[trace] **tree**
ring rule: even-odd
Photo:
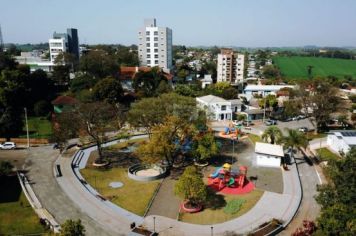
[[[299,101],[297,100],[288,100],[283,102],[283,108],[284,106],[283,114],[284,118],[293,117],[300,115],[302,107]]]
[[[85,229],[83,225],[82,224],[80,219],[76,220],[77,221],[73,220],[69,219],[70,220],[66,220],[61,226],[60,236],[84,236],[85,234]]]
[[[81,91],[85,89],[89,89],[93,87],[98,81],[96,78],[88,74],[78,74],[74,79],[70,81],[70,85],[69,87],[71,92],[76,93]]]
[[[10,174],[12,171],[12,170],[14,167],[10,162],[6,161],[0,161],[0,177],[2,176],[6,176]]]
[[[282,131],[276,126],[271,126],[267,128],[262,135],[262,139],[265,141],[270,141],[271,144],[280,143],[282,140]]]
[[[280,77],[280,73],[278,68],[276,66],[272,65],[268,65],[264,66],[262,73],[264,77],[268,79],[273,78],[278,78]]]
[[[91,50],[86,54],[81,57],[79,66],[81,71],[82,71],[87,74],[89,74],[93,76],[98,79],[103,78],[110,76],[117,77],[119,73],[119,65],[117,61],[113,55],[104,51],[105,50]]]
[[[200,175],[197,171],[195,167],[191,166],[190,166],[185,169],[185,170],[183,174],[181,175],[174,188],[175,194],[179,196],[184,199],[188,200],[190,204],[194,205],[203,203],[206,200],[207,196],[207,189]]]
[[[259,105],[262,109],[266,104],[266,108],[276,108],[278,105],[278,101],[275,95],[272,95],[270,94],[266,96],[266,97],[259,100]]]
[[[304,220],[303,223],[303,228],[299,228],[290,236],[310,236],[314,234],[317,228],[316,229],[316,224],[312,221]]]
[[[132,85],[136,92],[142,96],[145,97],[150,97],[155,95],[156,94],[156,90],[158,87],[161,81],[167,81],[167,80],[164,74],[161,70],[160,68],[156,67],[154,68],[153,68],[149,71],[140,71],[135,74]]]
[[[158,96],[165,93],[169,93],[172,92],[172,86],[168,84],[168,82],[164,80],[162,80],[159,84],[156,90],[156,95]]]
[[[352,148],[345,157],[337,160],[330,160],[326,169],[326,172],[330,180],[328,184],[318,186],[318,195],[316,196],[316,200],[321,206],[321,213],[317,220],[320,235],[355,235],[356,231],[355,217],[356,211],[356,205],[354,199],[356,199],[356,175],[355,171],[356,167],[356,149]]]
[[[104,79],[102,79],[94,86],[93,91],[93,97],[98,101],[105,101],[112,104],[115,104],[121,101],[124,93],[123,89],[119,80],[112,77],[108,77]]]
[[[344,128],[348,126],[348,124],[347,120],[348,120],[346,115],[342,114],[343,115],[339,115],[337,119],[339,124],[342,124],[340,125]]]
[[[146,132],[150,135],[152,127],[163,123],[166,117],[170,115],[174,115],[178,117],[184,121],[188,121],[194,123],[198,121],[199,117],[196,108],[196,103],[194,99],[189,97],[181,96],[177,94],[173,93],[163,94],[161,96],[153,98],[144,98],[132,104],[130,109],[128,113],[128,120],[130,124],[134,127],[139,128],[145,128]]]
[[[301,103],[303,109],[305,113],[310,112],[315,120],[311,119],[310,120],[314,126],[316,132],[318,132],[326,127],[327,123],[330,119],[330,114],[338,111],[343,112],[345,108],[343,103],[338,94],[338,89],[332,86],[327,80],[319,79],[313,79],[315,80],[305,82],[300,84],[298,92],[298,98]]]
[[[52,108],[51,104],[47,101],[43,100],[40,100],[34,104],[34,106],[33,110],[35,115],[38,116],[46,116],[50,112]]]
[[[93,102],[91,103],[82,103],[75,107],[73,111],[70,111],[66,113],[62,113],[59,117],[58,121],[58,127],[56,127],[55,135],[59,141],[63,142],[72,137],[70,137],[73,133],[77,133],[81,132],[91,137],[95,143],[97,147],[99,157],[98,158],[97,163],[104,163],[104,158],[102,152],[102,144],[107,138],[105,133],[111,129],[121,129],[124,123],[125,115],[122,108],[118,105],[114,106],[105,102]]]
[[[71,71],[73,72],[77,70],[78,66],[78,60],[75,55],[67,52],[62,52],[57,55],[54,62],[57,65],[67,65],[70,70]]]
[[[189,123],[175,116],[169,116],[165,118],[164,123],[157,125],[152,128],[152,135],[149,141],[139,146],[136,152],[141,159],[145,162],[152,163],[156,163],[160,161],[164,161],[171,167],[173,164],[177,155],[176,155],[180,150],[180,145],[186,141],[187,139],[191,139],[195,132],[195,128]]]
[[[286,146],[291,148],[291,153],[293,157],[293,154],[294,148],[301,148],[301,147],[305,148],[308,146],[308,142],[307,138],[304,133],[294,129],[289,129],[287,128],[288,135],[283,138],[283,142]]]
[[[219,149],[214,137],[214,134],[211,132],[210,132],[200,135],[196,135],[194,142],[193,149],[193,154],[198,162],[202,162],[206,161],[212,157],[213,156],[217,154]]]
[[[68,85],[68,84],[70,80],[70,66],[68,65],[56,65],[53,67],[52,76],[52,80],[58,85],[64,86]]]

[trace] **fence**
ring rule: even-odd
[[[40,138],[30,138],[29,140],[31,145],[48,144],[49,144],[49,140],[48,139]],[[28,140],[26,139],[28,138],[10,138],[10,140],[8,140],[17,144],[23,145],[27,145]],[[4,142],[9,141],[4,138],[0,138],[0,142]]]

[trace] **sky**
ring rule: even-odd
[[[4,43],[32,43],[47,42],[54,32],[65,32],[67,28],[78,28],[80,43],[89,44],[122,44],[126,45],[137,44],[138,40],[138,30],[143,26],[144,18],[156,18],[158,26],[170,27],[173,31],[173,45],[202,46],[273,47],[316,45],[321,46],[356,46],[356,0],[0,0],[0,21]]]

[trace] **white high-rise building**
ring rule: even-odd
[[[57,56],[61,53],[66,52],[67,46],[66,48],[66,43],[67,43],[65,38],[64,37],[62,38],[53,38],[49,39],[50,57],[51,62],[54,63]]]
[[[145,25],[144,28],[140,29],[138,35],[139,38],[138,53],[141,67],[142,66],[154,67],[157,66],[163,69],[164,71],[169,72],[172,67],[172,30],[167,27],[156,27],[156,19],[147,19],[144,21]]]
[[[244,70],[244,55],[242,54],[235,54],[232,49],[221,49],[221,53],[218,54],[217,71],[217,82],[228,82],[231,84],[238,84],[238,83],[243,81],[244,77],[243,78]]]

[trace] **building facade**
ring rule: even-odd
[[[142,66],[154,67],[157,66],[161,68],[166,72],[169,72],[172,68],[172,30],[167,27],[157,27],[156,23],[156,19],[147,19],[143,22],[145,24],[143,28],[139,30],[138,35],[139,40],[138,49],[138,53],[141,67]]]
[[[53,37],[54,38],[49,39],[50,57],[51,62],[54,63],[55,60],[58,55],[62,53],[67,52],[73,54],[78,60],[79,58],[79,42],[77,29],[69,28],[68,30],[67,28],[67,33],[58,33],[54,32]]]
[[[330,149],[337,153],[345,153],[349,152],[351,148],[355,147],[356,149],[356,130],[331,130],[333,131],[329,131],[329,133],[327,137],[327,145],[328,145]]]
[[[217,74],[217,82],[228,82],[231,84],[237,84],[243,82],[244,76],[244,64],[245,56],[242,54],[235,54],[233,50],[231,49],[221,49],[221,51],[218,55]]]

